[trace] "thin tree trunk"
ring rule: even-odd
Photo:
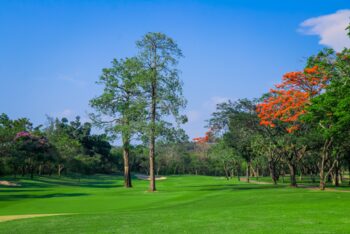
[[[149,167],[150,177],[150,184],[149,191],[156,191],[155,179],[154,166],[155,142],[155,138],[154,133],[156,132],[152,129],[150,145],[149,157],[150,169]]]
[[[335,161],[333,164],[328,172],[329,173],[325,173],[325,166],[326,162],[328,159],[329,149],[332,143],[332,139],[328,139],[330,140],[326,140],[323,147],[321,155],[321,161],[319,169],[320,179],[320,185],[319,183],[320,190],[325,190],[326,183],[326,179],[333,168],[335,164]]]
[[[150,139],[149,160],[150,166],[149,171],[150,169],[150,184],[149,191],[154,192],[152,191],[156,191],[156,186],[154,170],[155,168],[155,139],[156,130],[155,128],[156,118],[157,90],[157,72],[156,68],[157,60],[157,48],[155,47],[153,48],[152,48],[154,55],[153,68],[152,66],[153,74],[153,78],[151,86],[151,120]]]
[[[274,162],[272,161],[274,160],[269,160],[268,163],[269,167],[270,175],[275,185],[277,185],[277,179],[276,170],[276,166]]]
[[[129,156],[130,152],[129,147],[129,141],[128,139],[124,139],[123,147],[123,151],[124,167],[124,187],[129,188],[131,188],[132,187],[131,176],[129,164]]]
[[[38,175],[41,176],[42,174],[42,164],[40,164],[38,168]]]
[[[348,163],[348,180],[349,180],[348,184],[350,185],[350,158],[349,156]]]
[[[61,174],[61,173],[64,167],[64,165],[60,164],[58,166],[58,175],[60,178]]]
[[[30,178],[33,179],[34,177],[34,167],[32,164],[30,167]]]
[[[325,190],[325,181],[324,174],[324,170],[320,170],[320,185],[319,183],[320,190]]]
[[[339,162],[337,160],[335,167],[335,186],[338,187],[339,185],[339,170],[340,170],[339,166]]]
[[[295,187],[297,187],[296,174],[296,166],[293,164],[295,163],[289,162],[288,165],[290,172],[290,186]]]
[[[25,175],[25,166],[22,166],[22,171],[21,176],[24,177]]]
[[[223,168],[225,173],[225,177],[228,181],[229,179],[229,173],[225,164]]]
[[[250,162],[248,162],[247,165],[246,171],[247,183],[250,183]]]

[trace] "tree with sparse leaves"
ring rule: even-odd
[[[149,145],[149,164],[150,184],[149,191],[156,191],[155,178],[155,153],[156,139],[164,132],[164,128],[168,128],[172,125],[166,121],[169,116],[173,116],[178,124],[184,123],[187,119],[180,114],[180,110],[185,107],[186,103],[182,93],[182,83],[179,77],[179,72],[177,68],[178,59],[182,57],[182,53],[178,46],[173,39],[162,33],[152,33],[154,32],[145,34],[140,41],[137,41],[137,46],[139,50],[138,58],[141,62],[146,72],[146,77],[144,85],[144,96],[147,103],[148,111],[146,133],[146,138],[145,138]]]
[[[103,69],[103,73],[98,83],[102,85],[104,89],[102,94],[90,101],[90,105],[95,109],[97,113],[91,114],[91,118],[96,125],[105,129],[106,132],[114,139],[119,136],[121,137],[123,147],[124,169],[124,187],[132,187],[130,165],[130,150],[132,138],[139,133],[144,120],[146,103],[142,87],[143,82],[146,80],[143,65],[139,59],[134,57],[120,60],[114,59],[112,63],[112,67]]]

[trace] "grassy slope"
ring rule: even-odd
[[[25,219],[0,223],[0,233],[350,233],[350,193],[313,191],[305,189],[295,189],[284,186],[262,185],[240,183],[236,181],[228,181],[215,177],[193,176],[176,176],[158,182],[159,192],[153,193],[145,192],[148,185],[146,181],[134,180],[134,189],[123,189],[121,179],[109,176],[100,176],[84,179],[79,183],[75,180],[67,178],[58,179],[45,177],[39,178],[34,181],[22,180],[23,187],[9,188],[0,187],[0,215],[63,213],[75,213],[74,215]]]

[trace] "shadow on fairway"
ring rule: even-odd
[[[112,188],[121,187],[124,185],[119,184],[115,184],[115,182],[113,181],[92,181],[88,182],[82,181],[81,182],[72,180],[63,180],[65,179],[60,180],[43,178],[36,178],[30,181],[26,180],[27,181],[21,182],[20,188],[47,188],[61,186],[70,186],[79,187],[100,188]]]
[[[7,194],[3,194],[4,191],[2,191],[2,193],[0,196],[0,200],[3,201],[14,201],[23,199],[27,199],[44,198],[48,198],[67,197],[73,197],[86,196],[90,194],[85,193],[57,193],[40,195],[26,194],[16,195],[18,194],[13,195]]]
[[[230,191],[237,191],[242,190],[240,191],[249,190],[259,190],[274,189],[278,189],[285,188],[288,186],[282,185],[269,185],[271,184],[265,185],[248,184],[244,184],[234,185],[236,184],[228,185],[211,185],[189,186],[183,186],[189,188],[191,187],[196,189],[193,190],[202,191],[225,191],[223,190]]]
[[[20,188],[16,189],[8,189],[3,187],[1,188],[0,189],[1,189],[1,193],[9,193],[24,192],[37,192],[48,191],[45,189],[24,189]],[[1,194],[0,196],[1,198]]]

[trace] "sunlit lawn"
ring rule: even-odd
[[[22,187],[0,187],[0,215],[45,214],[66,214],[61,216],[20,219],[13,221],[0,222],[0,233],[350,233],[350,193],[342,192],[309,190],[304,188],[290,188],[286,185],[275,186],[268,184],[249,184],[235,180],[228,181],[218,177],[194,176],[171,176],[166,180],[157,182],[159,192],[147,193],[148,182],[134,179],[134,188],[130,189],[122,188],[122,177],[100,175],[85,178],[80,181],[66,177],[59,179],[55,177],[37,177],[34,181],[28,180],[20,180]]]

